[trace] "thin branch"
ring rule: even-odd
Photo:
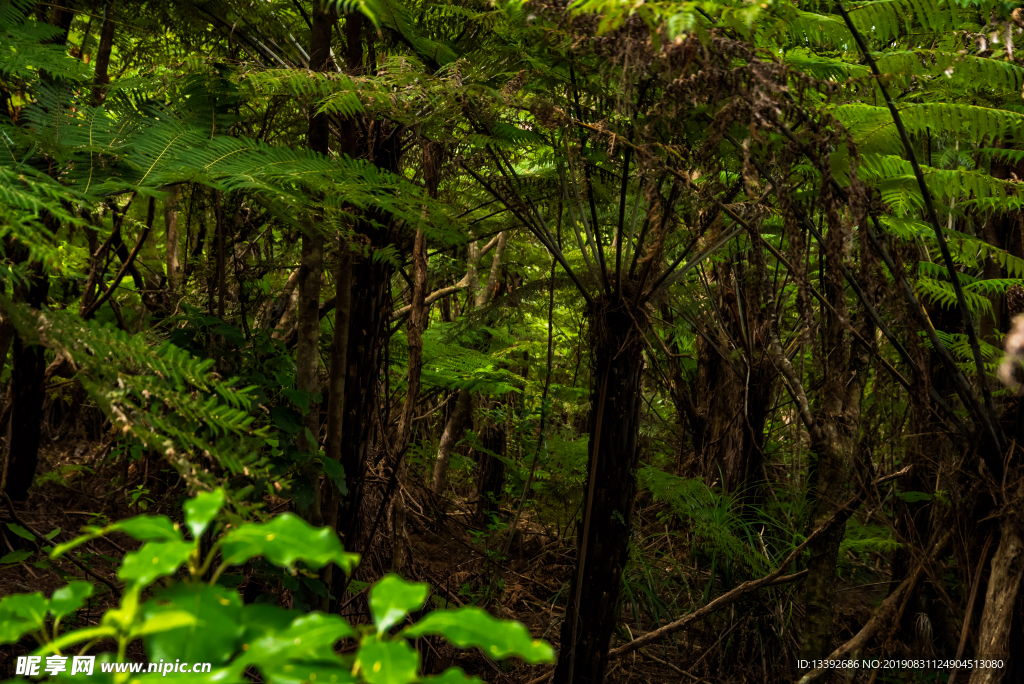
[[[556,259],[572,280],[581,294],[590,306],[594,302],[589,293],[579,280],[575,272],[571,269],[562,253],[550,238],[548,231],[542,230],[527,219],[509,202],[478,174],[461,162],[460,167],[468,173],[490,193],[504,204],[542,243]]]
[[[799,572],[788,575],[783,575],[789,566],[797,559],[812,541],[831,530],[835,526],[844,522],[853,514],[855,507],[866,492],[866,487],[839,509],[790,553],[773,572],[759,579],[747,581],[688,615],[642,636],[609,652],[609,659],[615,659],[648,645],[666,636],[684,629],[697,620],[735,602],[748,593],[764,587],[797,580],[804,576],[804,572]],[[871,482],[871,486],[875,486],[907,474],[911,469],[910,465],[902,470]]]
[[[854,637],[832,652],[823,662],[834,661],[844,659],[848,654],[860,651],[875,634],[893,619],[904,596],[918,580],[927,563],[938,557],[952,536],[952,531],[947,531],[932,548],[929,558],[924,559],[883,602],[876,612]],[[810,684],[835,669],[818,668],[806,673],[797,684]]]
[[[975,363],[975,367],[995,441],[995,445],[1001,454],[1003,450],[1005,439],[999,422],[994,418],[996,415],[987,381],[983,358],[972,318],[968,308],[958,274],[935,209],[931,193],[928,188],[921,168],[901,117],[882,79],[877,64],[867,47],[865,41],[842,4],[837,0],[836,8],[849,29],[873,74],[876,82],[883,95],[908,157],[924,201],[925,207],[930,220],[957,299],[958,306],[967,333]]]
[[[150,221],[145,227],[136,244],[126,260],[124,262],[107,290],[91,304],[82,314],[82,319],[89,320],[104,303],[110,298],[125,276],[131,267],[137,255],[147,238],[153,224]]]

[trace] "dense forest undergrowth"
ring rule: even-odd
[[[333,0],[39,2],[0,0],[0,435],[0,677],[83,681],[462,683],[735,682],[1024,682],[1023,526],[1024,230],[1021,197],[1024,68],[1013,47],[1024,31],[1024,7],[992,0],[580,2]],[[115,669],[127,663],[158,663],[162,671]]]

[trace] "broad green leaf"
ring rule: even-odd
[[[425,684],[484,684],[483,680],[477,677],[469,676],[460,667],[451,667],[439,675],[433,676],[422,677],[417,681]]]
[[[194,539],[198,539],[205,531],[209,524],[215,517],[225,502],[225,494],[223,489],[219,488],[211,492],[203,492],[185,502],[184,507],[187,525]]]
[[[364,679],[371,684],[406,684],[416,680],[419,663],[419,654],[404,641],[380,641],[372,640],[361,645],[357,653],[356,666]]]
[[[74,645],[92,640],[115,636],[117,633],[117,628],[109,625],[94,627],[90,627],[66,633],[55,640],[46,644],[35,652],[36,655],[44,655],[56,652]]]
[[[286,630],[295,619],[295,613],[280,607],[268,604],[251,604],[242,606],[240,622],[244,629],[243,641],[250,642],[265,636]]]
[[[216,666],[227,663],[233,654],[239,650],[245,628],[243,622],[241,601],[236,591],[217,586],[178,583],[159,593],[154,601],[147,602],[143,608],[146,618],[150,619],[167,611],[184,611],[196,617],[194,624],[164,631],[148,636],[145,641],[148,658],[152,661],[163,659],[170,662],[179,657],[182,661],[199,662],[209,662]]]
[[[157,516],[141,515],[115,523],[107,527],[105,532],[121,531],[139,541],[169,542],[182,540],[182,536],[175,525],[168,517],[161,515]]]
[[[28,594],[17,594],[0,599],[0,620],[7,619],[25,620],[37,625],[42,625],[47,612],[48,602],[39,592]]]
[[[103,535],[107,529],[94,526],[86,526],[82,528],[83,534],[73,539],[58,545],[51,550],[49,555],[51,559],[57,558],[69,551],[91,540]]]
[[[136,629],[132,630],[131,637],[145,636],[179,628],[193,626],[197,623],[196,617],[189,612],[178,610],[170,610],[157,613],[146,619],[141,626]]]
[[[0,564],[15,564],[20,563],[31,557],[34,552],[27,550],[16,550],[7,554],[0,558]]]
[[[552,647],[540,639],[534,639],[524,625],[518,622],[495,619],[479,607],[472,606],[454,610],[433,611],[419,622],[400,633],[406,637],[413,638],[437,633],[460,648],[476,646],[491,658],[499,659],[511,656],[518,656],[530,663],[551,662],[554,656]]]
[[[35,541],[35,536],[22,526],[15,523],[7,523],[7,526],[12,532],[18,536],[31,541]]]
[[[322,462],[322,469],[331,481],[338,489],[340,493],[344,496],[348,494],[345,471],[343,466],[339,462],[329,458],[325,458]]]
[[[351,667],[346,667],[339,661],[335,663],[326,663],[322,661],[274,663],[268,663],[260,666],[260,671],[268,682],[275,684],[355,684],[359,681],[351,673]]]
[[[301,560],[314,570],[333,562],[349,573],[358,561],[358,555],[344,552],[338,537],[328,528],[315,528],[293,514],[285,513],[264,524],[248,524],[233,530],[225,535],[222,554],[225,563],[239,565],[254,557],[263,556],[270,562],[281,567],[292,568],[295,562]]]
[[[408,613],[421,607],[426,599],[429,590],[427,584],[409,582],[394,574],[388,574],[371,588],[369,595],[370,610],[379,633],[385,632],[405,618]]]
[[[246,663],[279,662],[284,659],[295,659],[311,654],[319,654],[329,650],[340,639],[355,636],[353,628],[341,617],[317,612],[296,618],[286,630],[259,638],[243,649],[247,653],[244,657]]]
[[[126,555],[117,576],[122,580],[142,586],[146,586],[158,578],[173,574],[188,558],[195,546],[191,543],[179,540],[164,542],[148,542],[139,549]]]
[[[47,600],[38,592],[30,594],[19,594],[8,596],[0,600],[0,644],[17,642],[26,632],[39,629],[43,625],[47,610]]]
[[[54,618],[59,619],[76,611],[84,604],[86,599],[94,593],[94,587],[90,582],[76,580],[53,592],[49,605],[49,609]]]

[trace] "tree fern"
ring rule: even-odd
[[[212,458],[233,473],[240,474],[247,470],[254,471],[261,464],[255,449],[265,443],[265,429],[253,430],[253,402],[249,388],[238,388],[234,380],[221,380],[212,371],[214,360],[196,358],[168,341],[153,347],[142,335],[134,335],[91,321],[83,321],[74,313],[64,310],[48,310],[35,314],[4,299],[4,308],[24,339],[44,344],[54,352],[66,354],[78,370],[78,379],[118,429],[134,436],[146,447],[161,453],[188,479],[211,474],[198,475],[192,465],[194,458],[201,456]]]
[[[756,572],[765,572],[770,569],[768,559],[744,540],[743,530],[748,523],[740,516],[735,495],[717,492],[700,479],[684,479],[655,468],[645,467],[638,471],[638,479],[642,488],[650,491],[656,500],[664,501],[679,518],[693,526],[691,530],[705,549],[722,551],[728,560],[741,563]]]

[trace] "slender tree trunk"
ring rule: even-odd
[[[495,423],[489,418],[483,418],[484,424],[479,431],[482,446],[486,451],[479,452],[478,463],[476,517],[476,523],[482,527],[486,525],[491,514],[499,509],[502,492],[505,480],[505,465],[503,461],[491,455],[491,452],[505,457],[507,445],[506,434],[504,425]],[[496,408],[501,404],[494,402],[491,408]]]
[[[447,484],[447,475],[451,453],[463,433],[463,427],[467,418],[470,414],[472,402],[472,393],[464,389],[460,389],[455,400],[455,406],[446,424],[440,440],[437,457],[434,464],[432,479],[432,490],[439,496],[443,494]]]
[[[327,400],[327,429],[325,449],[327,458],[341,466],[345,393],[347,373],[347,359],[352,299],[352,255],[347,241],[342,238],[335,273],[336,296],[334,334],[332,341]],[[324,480],[322,491],[324,518],[325,523],[337,529],[341,498],[348,494],[348,483],[352,475],[345,471],[346,487],[343,492],[329,479]],[[332,563],[321,569],[320,577],[326,587],[331,587],[334,577]],[[324,599],[321,604],[321,610],[329,610],[329,600]]]
[[[643,315],[641,310],[628,311],[631,302],[598,300],[590,317],[593,372],[589,426],[589,472],[582,527],[577,539],[577,568],[570,585],[569,599],[561,634],[561,648],[554,676],[555,684],[598,684],[603,680],[611,636],[618,622],[618,601],[622,583],[622,573],[627,560],[634,503],[637,491],[638,440],[643,369],[642,350],[643,331],[636,328]]]
[[[113,45],[114,31],[113,8],[109,4],[104,7],[103,21],[100,32],[100,36],[96,55],[94,75],[94,84],[91,96],[91,102],[94,107],[102,104],[105,98],[105,87],[110,81],[108,76],[110,57]]]
[[[0,475],[5,481],[4,491],[13,501],[24,501],[32,484],[38,462],[38,454],[41,438],[42,408],[45,395],[44,382],[46,367],[43,347],[35,344],[28,344],[18,335],[14,337],[12,357],[11,398],[12,402],[11,417],[8,426],[6,472]],[[34,309],[39,309],[45,304],[49,286],[48,277],[39,263],[30,263],[27,277],[14,286],[14,301]],[[14,245],[10,251],[15,262],[25,263],[28,259],[28,249],[22,245]]]
[[[1010,650],[1010,636],[1018,593],[1024,568],[1024,541],[1021,536],[1019,519],[1011,513],[1003,520],[1000,542],[991,562],[991,569],[974,658],[1006,661],[1012,656],[1021,657],[1020,644]],[[1002,681],[1006,672],[1006,668],[980,668],[972,671],[970,684],[997,684]]]
[[[319,331],[320,326],[319,305],[323,266],[323,237],[313,225],[301,237],[301,252],[298,282],[298,342],[296,348],[296,389],[307,393],[310,398],[307,412],[303,419],[304,430],[299,434],[298,445],[299,451],[316,454],[320,412],[312,397],[318,393]],[[323,71],[328,64],[334,13],[321,7],[319,2],[314,2],[312,17],[310,52],[310,66],[313,71]],[[310,150],[326,156],[329,152],[330,130],[326,113],[314,114],[311,109],[308,133],[308,142]],[[313,493],[313,504],[304,514],[308,521],[315,525],[323,525],[323,517],[319,469],[307,468],[306,475]]]
[[[406,509],[401,487],[406,469],[405,456],[411,441],[416,402],[419,394],[423,347],[422,335],[426,322],[426,310],[424,302],[427,284],[427,267],[426,238],[421,228],[416,234],[413,252],[413,283],[411,309],[407,323],[408,365],[408,381],[406,397],[399,423],[394,449],[399,489],[394,498],[392,517],[394,532],[392,566],[392,571],[401,573],[408,561],[408,536],[406,528]]]
[[[811,508],[808,530],[816,529],[835,513],[837,504],[848,499],[855,465],[860,461],[860,437],[861,407],[869,350],[846,336],[838,321],[838,315],[846,315],[841,298],[845,296],[833,273],[827,291],[834,308],[843,313],[825,316],[824,357],[821,361],[824,379],[819,408],[814,415],[815,429],[811,430],[811,450],[815,457],[809,477]],[[808,660],[824,659],[832,650],[837,558],[846,527],[845,522],[832,528],[809,545],[808,575],[803,584],[805,615],[802,632],[801,657]],[[862,339],[873,339],[872,327],[863,320],[859,329]]]
[[[13,339],[15,336],[15,330],[8,316],[5,315],[0,318],[0,373],[2,373],[7,361]]]
[[[166,231],[166,264],[167,290],[172,294],[177,291],[178,283],[179,257],[178,214],[178,206],[180,194],[180,185],[174,185],[169,190],[165,205],[164,216]]]

